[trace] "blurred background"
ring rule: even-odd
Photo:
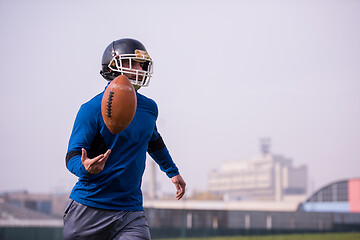
[[[65,156],[72,125],[79,107],[104,89],[106,82],[99,74],[101,59],[105,47],[114,40],[126,37],[138,39],[145,45],[154,62],[154,74],[149,87],[140,89],[141,93],[155,100],[159,107],[158,128],[187,184],[187,199],[197,198],[235,201],[254,200],[284,201],[286,195],[298,195],[295,206],[310,197],[320,189],[331,184],[359,178],[360,161],[360,26],[360,1],[318,0],[289,1],[281,0],[263,1],[205,0],[173,2],[164,0],[146,1],[103,0],[51,1],[0,0],[0,21],[1,39],[0,50],[1,94],[0,143],[2,172],[0,176],[0,192],[4,195],[14,193],[68,195],[76,180],[65,167]],[[143,184],[145,199],[173,199],[175,190],[169,179],[148,158]],[[258,196],[258,187],[231,189],[226,183],[245,186],[245,181],[262,181],[269,194]],[[229,180],[225,176],[243,176],[250,172],[260,178]],[[229,169],[239,171],[227,174]]]

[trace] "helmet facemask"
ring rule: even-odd
[[[118,72],[122,75],[128,76],[130,81],[135,87],[139,88],[143,86],[148,86],[149,84],[150,78],[152,74],[152,60],[147,52],[142,50],[135,50],[135,54],[125,54],[115,55],[112,59],[108,65],[109,70],[114,72]],[[142,70],[137,69],[133,68],[136,62],[140,63]]]

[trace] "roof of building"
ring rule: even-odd
[[[35,211],[25,208],[6,203],[0,203],[0,226],[57,226],[63,225],[61,219],[53,217],[52,216]]]

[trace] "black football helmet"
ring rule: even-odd
[[[117,77],[117,76],[127,74],[133,76],[128,79],[136,87],[148,86],[152,73],[152,60],[146,50],[143,44],[135,39],[126,38],[114,41],[109,45],[108,45],[103,54],[102,61],[102,69],[100,73],[106,80],[111,81]],[[132,68],[133,61],[140,62],[142,70]],[[124,61],[128,61],[126,65],[122,66]]]

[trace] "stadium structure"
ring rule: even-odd
[[[323,187],[310,196],[306,201],[299,205],[299,211],[310,212],[333,212],[356,213],[360,213],[360,178],[358,179],[352,179],[337,181],[333,183],[327,185]]]

